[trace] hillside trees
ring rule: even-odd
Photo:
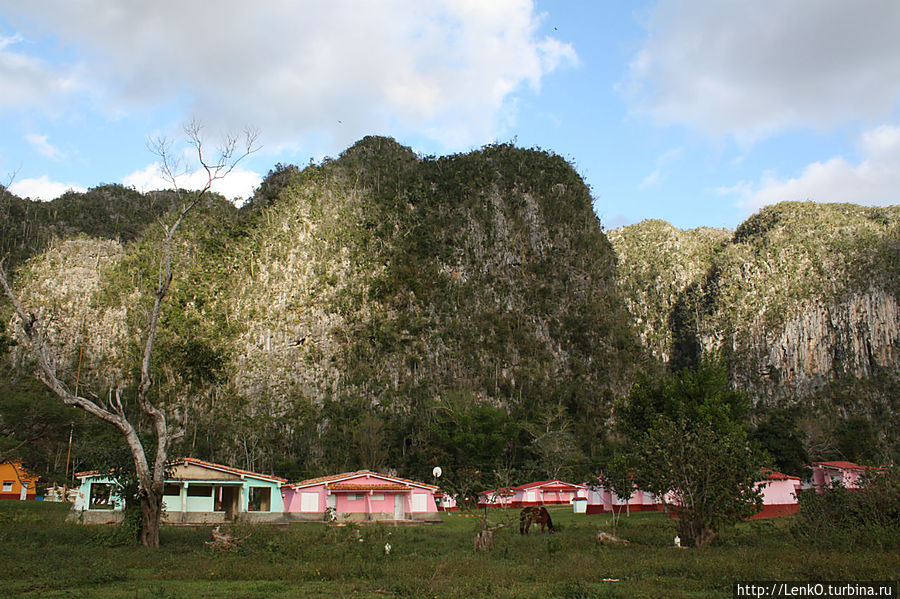
[[[0,285],[13,306],[21,331],[21,337],[28,345],[36,367],[36,376],[66,404],[78,407],[99,419],[114,425],[124,438],[134,463],[141,511],[141,543],[149,547],[158,547],[166,462],[170,445],[183,434],[183,413],[164,399],[150,395],[154,382],[154,351],[163,308],[174,278],[172,252],[178,231],[188,215],[199,206],[214,182],[227,176],[239,162],[256,150],[257,132],[246,130],[243,139],[231,135],[225,139],[214,160],[210,160],[205,150],[201,124],[193,120],[184,127],[187,140],[206,175],[206,182],[198,192],[181,189],[177,181],[182,165],[174,153],[171,140],[161,138],[150,141],[150,149],[159,157],[164,175],[174,190],[178,205],[167,222],[161,223],[163,236],[160,242],[157,280],[141,338],[140,360],[134,394],[137,401],[138,411],[124,396],[128,386],[122,381],[109,389],[105,400],[100,396],[77,392],[77,381],[74,390],[66,383],[68,373],[58,371],[58,352],[48,331],[54,315],[40,308],[36,312],[22,304],[12,288],[7,273],[0,259]],[[155,440],[149,443],[142,437],[142,420],[149,421]]]
[[[695,368],[681,370],[673,378],[639,383],[626,400],[617,405],[618,425],[631,442],[630,451],[637,486],[660,497],[674,497],[678,519],[678,534],[688,545],[703,546],[715,541],[722,526],[749,516],[757,511],[761,500],[754,484],[760,475],[764,454],[749,441],[745,421],[748,404],[744,395],[732,389],[723,364],[706,359]]]

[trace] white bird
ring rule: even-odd
[[[677,536],[677,534],[674,538],[674,543],[676,547],[681,548],[681,541],[680,536]]]
[[[388,542],[387,541],[384,547],[385,555],[390,555],[391,549],[392,547],[390,543]]]

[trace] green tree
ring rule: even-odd
[[[603,487],[612,492],[619,498],[625,499],[626,503],[625,510],[629,511],[628,502],[635,489],[632,456],[628,453],[618,450],[607,464],[599,479]],[[617,535],[617,530],[622,510],[616,510],[613,504],[613,536]]]
[[[805,473],[805,469],[810,460],[804,444],[804,433],[798,429],[797,421],[800,412],[795,408],[767,410],[751,433],[751,439],[759,443],[762,448],[767,451],[772,458],[776,469],[781,472],[797,476],[801,476]]]
[[[628,436],[636,484],[660,497],[674,497],[677,505],[673,507],[678,517],[678,534],[687,545],[704,546],[714,541],[722,527],[753,514],[759,509],[761,499],[754,483],[759,479],[765,455],[749,438],[745,421],[748,405],[746,398],[730,386],[723,363],[704,359],[695,367],[679,371],[675,376],[658,381],[643,381],[617,408],[620,429]]]

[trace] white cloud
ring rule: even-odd
[[[38,153],[51,160],[58,161],[65,155],[57,148],[49,143],[47,135],[30,134],[25,137],[28,142]]]
[[[298,144],[327,132],[332,146],[343,147],[366,133],[385,131],[426,132],[437,141],[449,145],[482,143],[499,135],[513,108],[515,95],[525,89],[538,89],[545,74],[578,60],[571,45],[536,34],[540,19],[531,0],[460,0],[303,1],[272,3],[265,6],[240,0],[223,0],[214,4],[173,0],[109,4],[104,0],[35,0],[21,4],[6,18],[21,28],[38,21],[42,28],[33,35],[51,34],[82,50],[82,77],[108,101],[110,111],[178,101],[216,130],[249,124],[262,129],[266,145]]]
[[[710,2],[703,0],[660,0],[647,19],[648,38],[632,60],[626,78],[618,86],[635,111],[649,114],[663,124],[685,123],[715,135],[733,135],[738,141],[749,142],[786,128],[801,127],[825,128],[856,119],[875,123],[891,114],[900,93],[900,1],[849,2],[845,0],[824,0],[744,2]]]
[[[900,162],[900,126],[883,125],[865,132],[860,137],[859,144],[861,159],[855,164],[842,157],[835,157],[823,162],[816,162],[806,166],[798,176],[781,180],[773,173],[764,173],[757,184],[742,182],[732,187],[719,189],[720,193],[738,196],[741,208],[749,215],[764,206],[790,200],[811,200],[819,202],[846,202],[867,205],[887,205],[900,204],[900,170],[897,166]]]
[[[236,167],[228,176],[213,183],[212,191],[219,193],[227,198],[240,204],[242,200],[248,199],[261,182],[263,178],[257,173]],[[172,183],[164,176],[160,163],[153,163],[142,169],[134,172],[123,178],[123,184],[134,188],[141,192],[145,192],[172,188]],[[201,169],[176,177],[177,184],[184,189],[199,189],[205,186],[208,179],[205,171]]]
[[[31,178],[15,181],[9,188],[10,192],[22,198],[29,198],[33,200],[41,200],[48,201],[56,198],[68,191],[78,191],[82,192],[86,189],[76,184],[51,181],[45,174],[39,178]]]
[[[11,36],[0,36],[0,91],[0,109],[23,108],[46,104],[49,97],[74,89],[75,85],[74,74],[58,74],[44,61],[10,49],[22,43],[25,39],[19,34]]]

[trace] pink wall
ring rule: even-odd
[[[373,473],[369,473],[345,478],[338,478],[304,486],[296,487],[288,486],[281,488],[286,512],[324,512],[329,505],[333,506],[338,513],[381,513],[394,514],[397,494],[402,497],[403,504],[402,508],[405,513],[432,513],[438,511],[434,498],[434,489],[428,486],[390,477],[383,477]],[[390,486],[403,485],[412,489],[372,488],[368,489],[336,490],[328,488],[333,485]],[[421,499],[413,500],[413,495],[420,495]],[[316,496],[313,503],[311,500],[312,494]]]
[[[797,489],[800,483],[799,479],[793,478],[782,480],[774,480],[764,481],[757,483],[758,487],[761,491],[764,505],[796,504],[797,500],[796,495]]]
[[[626,510],[631,511],[653,511],[662,509],[662,504],[653,494],[636,489],[626,502],[621,499],[610,490],[601,486],[591,490],[588,496],[588,504],[587,513],[597,513]]]
[[[521,507],[529,505],[568,504],[575,498],[588,499],[587,489],[580,486],[560,481],[546,481],[545,484],[530,486],[522,485],[504,490],[499,496],[497,491],[490,491],[480,494],[478,498],[479,507]],[[571,487],[564,490],[555,488],[565,486]]]
[[[813,468],[812,483],[814,487],[821,489],[821,488],[831,486],[835,481],[840,483],[844,487],[850,489],[858,488],[859,485],[858,480],[863,471],[863,467],[859,466],[856,468],[831,466],[823,464],[815,464]]]

